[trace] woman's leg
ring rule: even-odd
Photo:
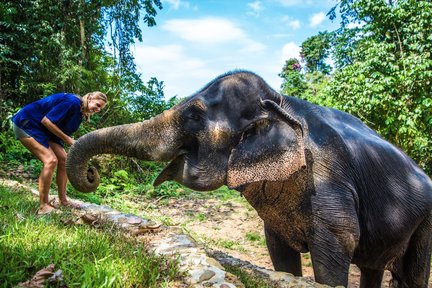
[[[58,186],[58,193],[59,199],[62,205],[67,205],[68,201],[66,195],[66,189],[68,178],[67,179],[66,166],[66,162],[67,154],[64,148],[60,145],[54,142],[50,141],[49,143],[50,147],[53,151],[56,157],[58,162],[57,165],[57,169],[56,182]]]
[[[40,204],[39,213],[45,213],[51,211],[53,207],[49,205],[49,191],[55,169],[57,165],[57,158],[52,149],[51,148],[47,148],[42,145],[33,138],[32,137],[28,137],[19,139],[24,146],[43,163],[42,170],[39,177],[39,192]]]

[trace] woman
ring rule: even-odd
[[[89,119],[90,115],[100,112],[105,106],[107,102],[107,96],[100,92],[91,92],[82,97],[73,94],[65,93],[60,93],[51,95],[25,106],[12,118],[14,125],[14,131],[17,139],[43,163],[43,167],[39,177],[39,190],[40,206],[38,211],[38,215],[46,214],[57,210],[49,203],[49,190],[56,167],[57,167],[56,181],[58,186],[58,194],[61,205],[66,206],[73,207],[66,197],[66,191],[67,177],[65,165],[67,154],[63,146],[64,144],[71,146],[75,141],[70,135],[76,131],[79,127],[83,118]]]

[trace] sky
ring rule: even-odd
[[[142,26],[143,41],[135,44],[132,48],[137,69],[145,83],[152,77],[156,77],[159,81],[164,81],[164,93],[166,99],[176,96],[180,98],[190,96],[218,76],[232,70],[239,69],[251,71],[259,75],[274,89],[279,90],[283,80],[278,76],[286,60],[294,57],[299,58],[300,45],[305,40],[321,31],[334,31],[339,25],[338,21],[333,22],[325,15],[336,4],[336,0],[185,0],[162,0],[163,9],[158,11],[156,18],[157,25],[153,27]]]

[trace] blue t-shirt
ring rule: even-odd
[[[12,120],[17,126],[25,131],[38,142],[48,148],[49,146],[48,141],[53,141],[63,146],[63,141],[48,130],[41,122],[41,121],[45,116],[67,135],[70,135],[76,131],[81,123],[83,115],[81,111],[81,101],[76,95],[67,93],[56,93],[48,96],[44,98],[24,106],[18,113],[13,116]]]

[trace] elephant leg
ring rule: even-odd
[[[317,283],[328,285],[332,287],[337,286],[342,286],[347,287],[349,270],[352,257],[352,251],[347,250],[347,247],[342,245],[342,241],[327,229],[322,226],[321,227],[317,226],[314,231],[316,234],[311,240],[309,244],[315,279]],[[350,238],[347,235],[346,238]]]
[[[360,288],[380,288],[383,276],[384,271],[382,270],[374,270],[366,268],[360,268],[361,271]]]
[[[295,276],[302,276],[301,260],[300,253],[291,248],[288,244],[279,237],[276,232],[266,226],[265,227],[265,231],[266,241],[270,256],[275,270],[280,271],[291,273]]]
[[[350,258],[343,254],[335,251],[338,248],[332,247],[330,245],[330,250],[324,251],[319,251],[311,250],[311,255],[315,280],[318,283],[328,285],[333,287],[336,286],[342,286],[347,287],[348,282],[348,278],[350,263]]]
[[[406,285],[407,287],[420,288],[424,288],[428,287],[428,281],[430,274],[431,259],[432,239],[432,214],[422,222],[413,234],[411,238],[405,254],[402,259]]]

